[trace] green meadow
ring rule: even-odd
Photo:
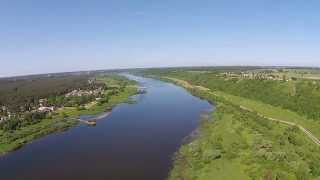
[[[320,122],[317,118],[313,119],[309,117],[317,117],[317,112],[313,112],[309,109],[304,111],[304,105],[298,104],[299,111],[295,112],[290,103],[299,103],[291,100],[289,94],[292,89],[292,84],[306,86],[310,87],[297,87],[306,90],[315,84],[306,82],[280,82],[272,81],[260,82],[256,80],[241,80],[220,78],[218,74],[211,71],[198,72],[172,69],[174,70],[149,70],[145,74],[151,76],[183,86],[194,95],[207,100],[216,106],[209,119],[203,119],[198,130],[198,135],[190,142],[182,145],[174,158],[174,164],[169,176],[170,180],[182,179],[193,180],[264,179],[286,179],[291,180],[318,179],[320,175],[320,147],[312,141],[297,127],[269,120],[261,116],[278,119],[299,124],[312,132],[315,136],[319,137]],[[319,91],[315,88],[312,94],[299,94],[300,97],[292,97],[306,100],[311,97],[302,97],[312,95],[314,99],[318,98]],[[316,109],[317,104],[310,101],[309,107]],[[288,97],[283,95],[288,92]],[[287,105],[290,109],[283,108]],[[307,92],[302,90],[298,93]],[[280,88],[282,92],[277,92]],[[275,95],[270,97],[263,96]]]

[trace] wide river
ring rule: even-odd
[[[174,85],[156,80],[133,76],[129,76],[147,88],[147,93],[133,97],[137,102],[133,104],[128,104],[124,103],[115,107],[109,116],[98,121],[97,126],[93,127],[89,127],[81,124],[65,132],[49,135],[33,142],[25,146],[21,149],[0,158],[0,180],[119,180],[165,180],[172,166],[172,159],[174,154],[179,148],[184,138],[197,128],[201,114],[209,111],[213,108],[209,103],[205,101],[193,96],[183,89]]]

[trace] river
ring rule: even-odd
[[[161,180],[166,179],[172,165],[172,159],[174,154],[179,148],[184,138],[197,128],[201,113],[210,111],[213,107],[207,102],[191,95],[187,91],[182,88],[172,84],[152,79],[133,76],[128,76],[136,80],[147,89],[147,93],[131,97],[137,102],[132,104],[123,103],[115,107],[110,115],[98,121],[96,127],[91,127],[81,124],[78,125],[65,132],[53,134],[47,136],[39,139],[25,146],[21,149],[4,156],[0,158],[0,180],[7,180],[92,180]]]

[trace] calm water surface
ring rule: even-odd
[[[114,108],[110,116],[103,119],[99,120],[97,126],[93,127],[89,127],[84,125],[79,125],[65,132],[50,135],[35,141],[23,147],[22,149],[0,158],[0,180],[99,180],[161,180],[166,179],[172,163],[172,157],[179,148],[183,139],[197,127],[201,113],[209,111],[213,108],[210,104],[191,95],[183,89],[174,85],[156,80],[130,76],[138,81],[142,85],[147,87],[147,93],[133,97],[138,102],[134,104],[121,104]]]

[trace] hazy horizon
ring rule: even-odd
[[[137,1],[116,1],[112,0],[104,1],[48,1],[33,0],[26,2],[12,0],[3,2],[0,11],[1,28],[0,35],[0,56],[1,62],[0,77],[48,73],[82,71],[101,69],[139,68],[156,67],[203,66],[295,66],[320,67],[320,38],[317,34],[320,30],[320,2],[313,0],[307,2],[299,0],[295,1],[285,0],[280,2],[271,0],[249,0],[240,2],[235,0],[219,1],[184,1],[180,0],[148,1],[143,0]]]
[[[267,66],[261,65],[219,65],[213,66],[207,65],[209,66],[167,66],[147,67],[141,67],[117,68],[101,69],[103,68],[97,69],[85,69],[81,70],[61,71],[43,72],[37,73],[21,74],[5,76],[0,76],[0,78],[4,78],[21,77],[25,76],[42,75],[50,74],[69,73],[86,72],[103,71],[122,70],[144,69],[148,69],[167,68],[201,68],[220,67],[264,67],[268,68],[268,67],[272,68],[276,67],[280,68],[284,67],[282,68],[311,68],[320,69],[320,66],[291,66],[281,65],[277,66],[277,65],[272,66],[266,65]]]

